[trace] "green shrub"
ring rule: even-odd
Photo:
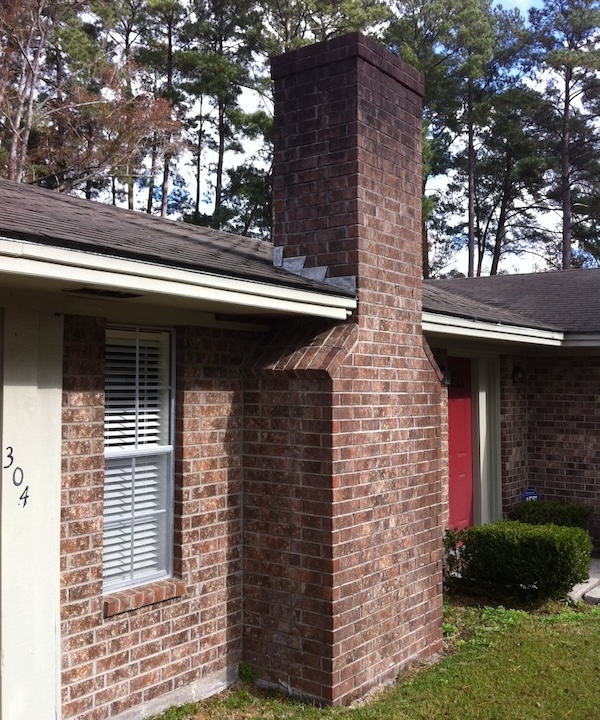
[[[517,505],[510,514],[511,518],[531,525],[552,524],[562,526],[579,527],[585,530],[589,530],[589,521],[592,511],[592,507],[581,503],[571,503],[552,500],[524,501]]]
[[[588,576],[592,547],[590,535],[580,528],[551,525],[532,525],[510,520],[505,520],[494,524],[469,528],[460,535],[464,543],[463,554],[463,577],[480,584],[500,590],[517,591],[521,589],[537,590],[539,597],[556,597],[566,594],[574,584],[584,581]]]

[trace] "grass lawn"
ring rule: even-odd
[[[595,720],[600,718],[600,607],[571,608],[557,605],[530,613],[501,607],[476,607],[457,601],[447,604],[444,628],[448,642],[448,653],[438,664],[425,669],[413,668],[402,674],[397,685],[377,693],[367,701],[348,708],[319,708],[242,684],[228,692],[199,703],[172,709],[160,716],[160,720],[477,720],[529,720],[542,719]]]

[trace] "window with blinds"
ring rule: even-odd
[[[105,379],[105,419],[104,423],[105,465],[103,551],[103,578],[105,591],[122,589],[170,576],[172,572],[173,496],[172,397],[170,333],[163,331],[108,329],[106,337]]]

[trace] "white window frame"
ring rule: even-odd
[[[105,465],[103,551],[103,591],[107,593],[127,589],[172,576],[173,569],[174,463],[174,365],[172,332],[166,329],[110,327],[106,331],[105,410]],[[119,382],[119,345],[122,349],[123,381]],[[151,359],[144,371],[143,357]],[[127,357],[127,347],[131,348],[131,355]],[[152,364],[152,354],[157,361]]]

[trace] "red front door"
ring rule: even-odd
[[[472,426],[471,367],[471,361],[467,358],[448,358],[451,381],[448,391],[449,458],[449,527],[461,529],[474,524],[473,506],[473,471]]]

